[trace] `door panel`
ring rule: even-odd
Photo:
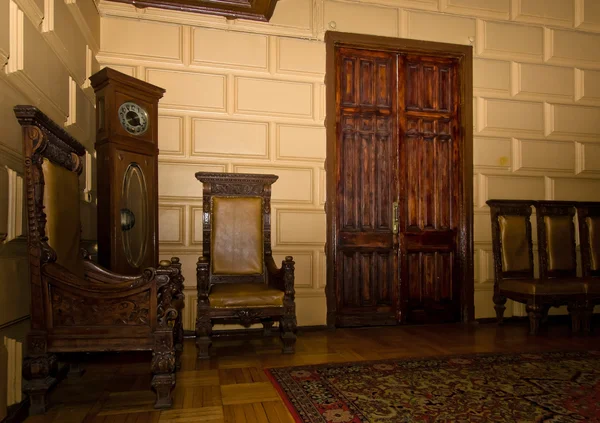
[[[391,211],[396,192],[394,185],[397,151],[397,138],[395,112],[395,62],[393,54],[341,48],[338,52],[339,74],[338,85],[341,90],[338,100],[338,139],[336,157],[338,164],[338,201],[336,206],[338,222],[336,268],[337,282],[337,325],[357,325],[391,323],[395,325],[398,301],[397,269],[397,252],[394,248]]]
[[[401,281],[406,281],[401,290],[403,322],[430,322],[457,321],[460,317],[460,291],[454,262],[458,229],[458,203],[460,158],[457,139],[458,118],[456,76],[456,65],[448,60],[423,57],[406,57],[398,78],[405,81],[405,110],[400,112],[400,166],[398,170],[400,182],[400,239],[401,261],[407,263],[400,270]]]

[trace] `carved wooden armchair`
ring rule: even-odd
[[[156,392],[156,408],[170,407],[172,403],[171,392],[175,384],[175,369],[174,326],[182,298],[180,290],[182,281],[178,259],[161,262],[158,268],[148,268],[138,276],[123,276],[107,270],[86,259],[89,255],[80,249],[80,206],[79,175],[82,169],[83,146],[36,108],[31,106],[17,106],[14,111],[23,129],[28,226],[28,244],[30,267],[31,299],[31,329],[27,336],[26,354],[23,366],[24,390],[30,397],[30,414],[44,413],[46,408],[46,394],[49,388],[56,383],[57,367],[57,353],[104,351],[152,351],[151,369],[153,376],[151,384]]]
[[[262,322],[267,333],[275,319],[279,321],[284,354],[295,352],[296,328],[294,277],[294,262],[291,256],[286,257],[280,270],[276,267],[271,250],[271,224],[270,207],[271,185],[279,178],[275,175],[212,173],[198,172],[195,177],[203,183],[203,253],[197,264],[197,285],[198,297],[196,330],[198,358],[208,358],[213,323],[240,323],[248,328],[252,323]]]

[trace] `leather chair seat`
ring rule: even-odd
[[[209,296],[209,303],[211,308],[235,308],[258,307],[279,307],[283,306],[284,291],[274,289],[262,283],[220,283],[212,286]]]
[[[538,279],[504,279],[499,282],[499,289],[504,292],[511,292],[515,293],[535,296],[554,295],[571,295],[586,294],[586,287],[582,280],[573,279],[566,281],[564,279],[558,280],[549,280],[541,281]]]

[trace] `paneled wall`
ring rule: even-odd
[[[82,142],[91,153],[86,161],[87,167],[81,178],[83,211],[83,237],[91,239],[95,238],[95,198],[93,190],[93,137],[95,124],[94,109],[94,95],[87,80],[88,76],[100,68],[95,56],[99,49],[100,39],[100,18],[94,0],[0,0],[0,304],[0,339],[7,334],[6,346],[0,345],[0,370],[1,379],[0,419],[5,412],[6,405],[20,400],[20,367],[15,368],[15,363],[20,363],[20,343],[13,340],[21,341],[28,324],[23,324],[29,313],[29,288],[25,225],[26,221],[23,191],[23,169],[21,129],[13,113],[13,107],[18,104],[34,104]],[[7,387],[7,374],[13,376]]]
[[[493,316],[492,292],[493,280],[489,210],[484,202],[490,198],[510,198],[600,200],[600,2],[593,0],[372,0],[356,1],[310,0],[280,0],[270,24],[227,20],[223,18],[154,9],[143,9],[101,0],[101,50],[97,58],[102,66],[110,66],[168,90],[160,105],[160,256],[180,255],[188,285],[185,327],[192,330],[195,316],[195,261],[201,250],[201,184],[193,177],[197,170],[274,173],[280,176],[273,189],[273,247],[278,260],[290,253],[296,258],[299,325],[325,324],[325,257],[324,170],[325,148],[325,46],[323,42],[325,31],[331,30],[474,45],[474,68],[475,296],[476,318]],[[523,311],[509,305],[508,314]]]

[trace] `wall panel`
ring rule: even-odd
[[[259,70],[267,70],[268,66],[268,54],[269,38],[265,35],[250,34],[246,33],[215,30],[200,28],[195,28],[192,33],[192,63],[196,64],[222,66],[230,66],[254,69]]]
[[[184,145],[185,141],[184,124],[184,118],[177,116],[160,115],[158,118],[158,134],[159,150],[161,155],[170,155],[179,156],[184,155]]]
[[[288,81],[281,81],[264,79],[241,77],[236,77],[235,82],[236,87],[235,94],[236,97],[235,108],[236,113],[249,114],[278,115],[305,118],[310,118],[313,114],[313,84]]]
[[[326,158],[326,139],[324,127],[310,127],[306,126],[281,124],[277,126],[277,158],[285,160],[317,160],[321,162]]]
[[[510,10],[510,0],[441,0],[441,10],[444,12],[468,15],[473,15],[481,17],[503,19],[508,19]]]
[[[260,159],[269,157],[268,139],[269,127],[268,123],[220,120],[200,119],[192,119],[192,155],[197,156],[227,156],[236,155],[240,156]]]
[[[543,103],[492,99],[484,99],[485,117],[484,125],[480,130],[514,133],[522,132],[542,135],[544,128],[544,114]]]
[[[407,34],[408,38],[420,39],[430,41],[444,42],[458,44],[469,44],[469,37],[474,37],[476,32],[475,29],[475,19],[466,18],[437,14],[418,12],[411,12],[408,12],[408,23]]]
[[[513,95],[524,95],[533,98],[537,98],[544,100],[551,98],[557,98],[569,101],[573,100],[575,88],[574,77],[575,72],[573,68],[527,64],[515,64],[513,67],[515,70],[513,90]]]
[[[511,83],[511,66],[510,62],[504,61],[481,59],[476,58],[473,62],[473,85],[476,90],[498,94],[509,94]]]
[[[490,57],[522,59],[529,61],[541,61],[543,57],[543,29],[540,27],[489,21],[479,21],[477,35],[477,52],[484,57]]]
[[[477,168],[481,167],[502,169],[503,170],[509,170],[511,163],[511,138],[481,137],[475,137],[473,141],[473,148],[474,166]]]
[[[563,30],[552,30],[551,47],[548,52],[546,60],[552,63],[568,64],[575,65],[579,64],[600,68],[600,50],[598,46],[600,42],[600,34],[594,34]]]
[[[600,32],[600,3],[593,0],[580,0],[575,2],[575,26],[579,29]]]
[[[179,63],[182,59],[182,26],[151,22],[113,19],[101,19],[101,42],[102,50],[110,51],[112,56],[116,55],[127,58],[136,57],[154,61]],[[123,26],[127,27],[126,34],[122,30]]]
[[[226,79],[223,75],[200,73],[172,71],[157,69],[146,69],[146,81],[165,89],[166,93],[160,102],[160,107],[169,107],[196,110],[225,111],[226,103]]]
[[[325,66],[325,48],[324,44],[316,41],[300,40],[281,37],[277,39],[277,71],[280,73],[291,73],[311,75],[323,75]]]
[[[386,36],[398,36],[398,15],[395,9],[390,9],[368,5],[354,4],[325,0],[324,3],[324,27],[331,30]]]
[[[513,2],[512,18],[519,21],[551,25],[557,25],[569,27],[573,27],[574,18],[575,0],[517,0]]]

